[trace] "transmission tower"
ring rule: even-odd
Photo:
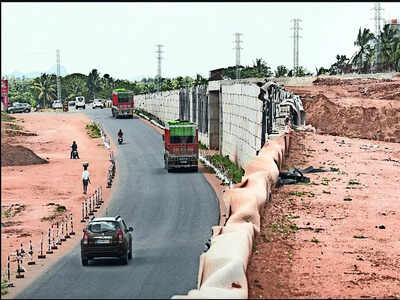
[[[376,2],[371,10],[374,10],[374,18],[373,18],[375,22],[375,36],[378,37],[380,33],[381,23],[382,23],[383,19],[381,15],[381,11],[385,10],[382,7],[381,9],[381,4],[380,2]]]
[[[57,64],[57,99],[60,100],[61,100],[61,89],[60,72],[60,50],[58,49],[56,50]]]
[[[375,27],[376,47],[377,48],[376,55],[376,61],[377,66],[379,66],[380,60],[380,44],[379,37],[381,29],[381,24],[383,20],[381,15],[381,11],[383,11],[383,8],[381,8],[380,2],[376,2],[371,10],[374,10],[374,16],[373,18]]]
[[[302,30],[299,25],[299,22],[302,22],[302,20],[298,18],[295,18],[290,21],[293,22],[293,27],[290,29],[293,29],[293,36],[291,36],[293,39],[293,69],[296,75],[299,65],[299,38],[301,38],[301,36],[299,34],[299,30]]]
[[[158,44],[156,53],[158,54],[157,58],[158,62],[157,75],[157,79],[158,83],[157,86],[157,90],[160,91],[161,85],[161,62],[162,58],[161,53],[162,55],[162,49],[160,49],[164,46],[162,44]]]
[[[234,50],[236,50],[236,79],[239,80],[240,78],[240,50],[244,48],[242,48],[241,49],[240,44],[242,41],[240,39],[240,35],[241,37],[242,33],[235,33],[235,39],[234,44],[235,42],[235,46]]]

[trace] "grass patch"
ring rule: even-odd
[[[240,183],[244,174],[244,169],[239,167],[230,160],[228,155],[224,157],[219,154],[215,154],[211,156],[207,156],[207,158],[213,165],[224,173],[233,183]]]
[[[100,128],[93,122],[87,125],[86,124],[86,128],[88,135],[92,138],[99,138],[101,137],[101,133]]]
[[[334,172],[338,172],[341,170],[339,168],[331,167],[330,166],[330,171]]]
[[[66,211],[66,207],[65,206],[56,204],[58,206],[55,209],[54,214],[50,215],[51,216],[43,217],[41,218],[41,222],[50,221],[50,222],[54,220],[61,215]]]
[[[319,243],[319,240],[317,238],[313,237],[311,241],[311,242],[315,243]]]
[[[62,213],[66,211],[66,207],[61,205],[62,206],[58,206],[56,209],[57,212]]]
[[[299,196],[300,197],[305,195],[307,193],[305,192],[292,191],[288,193],[290,194],[288,195]]]
[[[328,191],[323,190],[322,192],[326,194],[332,194],[330,193],[332,192]]]
[[[289,234],[297,232],[298,228],[293,222],[292,223],[291,217],[283,216],[282,217],[277,220],[277,221],[270,224],[270,227],[272,231],[277,232],[284,235],[289,235]]]
[[[367,237],[362,235],[354,235],[353,238],[361,239],[365,239],[369,237]]]
[[[9,208],[5,210],[1,210],[1,217],[3,218],[7,218],[11,216],[10,211],[11,213],[11,208]]]
[[[4,279],[4,280],[1,281],[1,294],[2,296],[8,294],[8,281]]]
[[[311,192],[303,191],[293,191],[289,192],[289,196],[290,195],[301,197],[307,195],[309,196],[307,197],[315,197],[315,193]]]
[[[351,185],[361,185],[359,184],[361,183],[356,180],[350,179],[352,180],[349,180],[348,184]]]
[[[198,143],[199,149],[204,150],[208,150],[207,146],[203,144],[199,141]]]
[[[24,129],[20,126],[16,124],[10,124],[10,128],[14,130],[21,130]]]
[[[16,118],[15,117],[10,115],[5,112],[1,112],[1,119],[4,121],[14,121]]]

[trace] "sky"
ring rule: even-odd
[[[95,67],[102,75],[108,72],[113,78],[130,79],[143,76],[155,77],[157,73],[157,44],[163,44],[161,69],[162,77],[194,76],[198,73],[208,78],[210,70],[235,65],[236,61],[234,32],[242,33],[240,59],[241,65],[252,65],[256,58],[263,58],[274,71],[279,64],[293,68],[292,18],[302,19],[299,44],[299,64],[314,73],[317,66],[330,67],[338,53],[351,57],[357,49],[354,44],[359,28],[367,27],[374,31],[373,10],[374,2],[168,2],[17,2],[13,3],[1,2],[1,70],[2,76],[16,71],[25,73],[47,70],[56,63],[56,49],[60,49],[61,63],[70,74],[75,72],[87,74]],[[383,19],[400,18],[400,2],[381,2]]]

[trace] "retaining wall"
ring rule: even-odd
[[[208,86],[203,86],[136,96],[135,101],[136,106],[154,115],[164,122],[178,118],[189,120],[198,124],[199,130],[199,141],[211,149],[219,150],[220,155],[227,156],[241,167],[245,167],[261,148],[264,142],[283,130],[285,123],[289,118],[292,125],[305,125],[305,115],[301,101],[299,97],[272,82],[268,82],[261,86],[251,83],[244,83],[223,80],[221,81],[210,81]]]

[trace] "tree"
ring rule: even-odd
[[[288,71],[288,70],[284,65],[281,65],[277,66],[277,68],[275,72],[275,77],[283,77],[287,75]]]
[[[359,51],[358,51],[353,60],[352,64],[356,65],[358,68],[359,72],[366,72],[368,69],[370,61],[369,62],[368,58],[373,50],[370,44],[368,43],[374,39],[374,35],[369,29],[365,28],[364,28],[362,32],[360,27],[359,30],[357,38],[355,42],[354,41],[354,45],[360,47]]]
[[[93,100],[96,96],[96,93],[100,91],[101,87],[100,88],[101,83],[100,80],[100,76],[97,70],[98,69],[93,69],[89,74],[87,80],[87,87],[89,91],[89,95],[94,97],[93,98]]]
[[[56,91],[56,82],[54,82],[53,78],[44,72],[41,76],[36,78],[33,83],[33,88],[39,92],[38,98],[42,100],[43,107],[46,107],[50,102],[51,101],[55,99]]]
[[[322,75],[329,74],[329,69],[327,69],[323,67],[317,68],[316,66],[315,70],[316,68],[316,74],[317,76]]]
[[[383,67],[383,69],[388,71],[391,70],[395,70],[396,68],[394,59],[396,58],[396,54],[395,56],[397,46],[395,41],[399,39],[396,36],[397,32],[396,28],[390,25],[391,24],[387,24],[383,27],[383,31],[381,31],[377,39],[377,43],[379,43],[379,53],[376,54],[379,59],[380,63]]]
[[[347,55],[337,55],[336,58],[336,62],[330,66],[329,73],[331,75],[335,75],[344,73],[348,68],[349,57],[348,59],[346,56]]]

